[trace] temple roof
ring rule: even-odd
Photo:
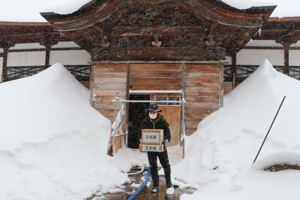
[[[54,29],[51,24],[44,22],[32,22],[28,23],[20,22],[0,22],[0,48],[8,48],[13,46],[18,43],[35,43],[37,42],[43,44],[43,45],[51,41],[52,42],[59,40],[60,34],[60,33],[55,30]]]
[[[285,18],[270,18],[266,24],[262,27],[261,32],[261,33],[256,35],[253,39],[270,40],[275,40],[283,45],[290,45],[297,42],[300,38],[300,17],[287,17]]]
[[[41,13],[53,26],[57,30],[91,53],[94,60],[219,60],[232,53],[236,52],[244,46],[254,35],[257,31],[267,20],[275,8],[274,6],[264,7],[253,7],[249,9],[240,10],[232,7],[218,0],[109,0],[93,0],[72,14],[63,15],[52,13]]]

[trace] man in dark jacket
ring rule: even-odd
[[[161,164],[164,169],[167,191],[168,194],[172,194],[174,193],[174,189],[172,185],[171,178],[171,170],[169,162],[167,150],[167,146],[171,138],[171,136],[168,123],[159,112],[161,112],[156,104],[151,104],[147,110],[149,114],[146,118],[142,121],[139,134],[140,133],[139,137],[141,138],[141,130],[144,129],[163,129],[164,131],[164,138],[163,142],[165,149],[163,152],[147,152],[149,164],[150,166],[151,176],[153,181],[153,185],[152,192],[157,192],[159,184],[158,168],[157,163],[157,156],[159,159]]]

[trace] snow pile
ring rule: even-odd
[[[267,60],[251,75],[251,76],[225,97],[224,103],[224,107],[214,113],[208,117],[199,124],[198,129],[192,136],[186,138],[186,145],[187,149],[186,158],[180,163],[174,167],[173,174],[177,179],[188,183],[197,188],[201,188],[192,199],[203,199],[207,195],[221,194],[215,191],[224,192],[217,189],[226,185],[231,185],[225,192],[229,192],[231,197],[227,199],[235,199],[231,195],[235,194],[235,190],[233,185],[235,181],[249,181],[242,178],[237,180],[238,176],[249,169],[269,128],[283,97],[286,96],[286,99],[258,159],[259,163],[258,168],[271,164],[293,161],[295,162],[289,164],[296,164],[300,161],[299,157],[295,161],[295,156],[300,152],[298,126],[299,122],[300,110],[298,104],[300,97],[300,82],[281,73],[277,72]],[[275,179],[286,179],[281,177],[272,177]],[[274,155],[266,158],[263,162],[264,156]],[[264,181],[272,183],[272,179]],[[243,196],[237,195],[241,199],[245,199]],[[265,172],[254,172],[258,174]],[[290,159],[285,155],[289,154]],[[284,154],[280,152],[289,152]]]
[[[180,199],[183,200],[240,200],[250,200],[257,199],[261,200],[270,199],[274,200],[291,199],[298,199],[300,194],[299,189],[300,179],[300,175],[299,171],[288,170],[274,173],[261,171],[252,170],[247,173],[243,174],[230,183],[215,185],[214,187],[204,188],[198,191],[192,195],[182,195]]]
[[[99,190],[104,191],[127,180],[127,177],[114,167],[106,154],[110,126],[110,122],[89,105],[89,93],[61,64],[56,64],[46,70],[34,76],[0,84],[0,108],[1,112],[0,119],[1,123],[0,128],[0,199],[12,200],[13,199],[32,200],[39,199],[48,200],[84,199]]]

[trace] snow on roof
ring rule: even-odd
[[[110,122],[90,106],[89,91],[83,86],[60,64],[56,64],[34,76],[7,82],[0,84],[0,119],[1,123],[0,128],[0,199],[10,200],[15,199],[46,200],[85,199],[97,191],[106,192],[110,187],[121,184],[127,181],[127,176],[114,166],[106,154],[110,130]]]
[[[46,22],[46,20],[38,13],[47,11],[48,12],[55,12],[61,14],[69,14],[77,10],[82,6],[91,1],[92,0],[63,0],[65,1],[57,0],[28,0],[24,1],[16,0],[10,0],[8,1],[3,1],[0,8],[0,21],[30,22]],[[222,0],[226,3],[232,6],[237,8],[242,9],[248,8],[254,6],[263,6],[278,5],[273,14],[271,15],[274,17],[283,17],[300,16],[299,8],[300,2],[297,0],[234,0]]]
[[[271,17],[291,17],[300,16],[300,13],[299,8],[300,4],[299,0],[251,0],[221,0],[224,2],[233,7],[240,9],[246,9],[251,7],[262,6],[268,6],[277,5],[277,7],[273,13],[272,13]]]

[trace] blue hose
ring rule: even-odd
[[[147,176],[145,181],[144,182],[138,189],[135,193],[128,198],[128,200],[133,200],[141,191],[146,186],[149,181],[150,177],[150,167],[147,172]]]

